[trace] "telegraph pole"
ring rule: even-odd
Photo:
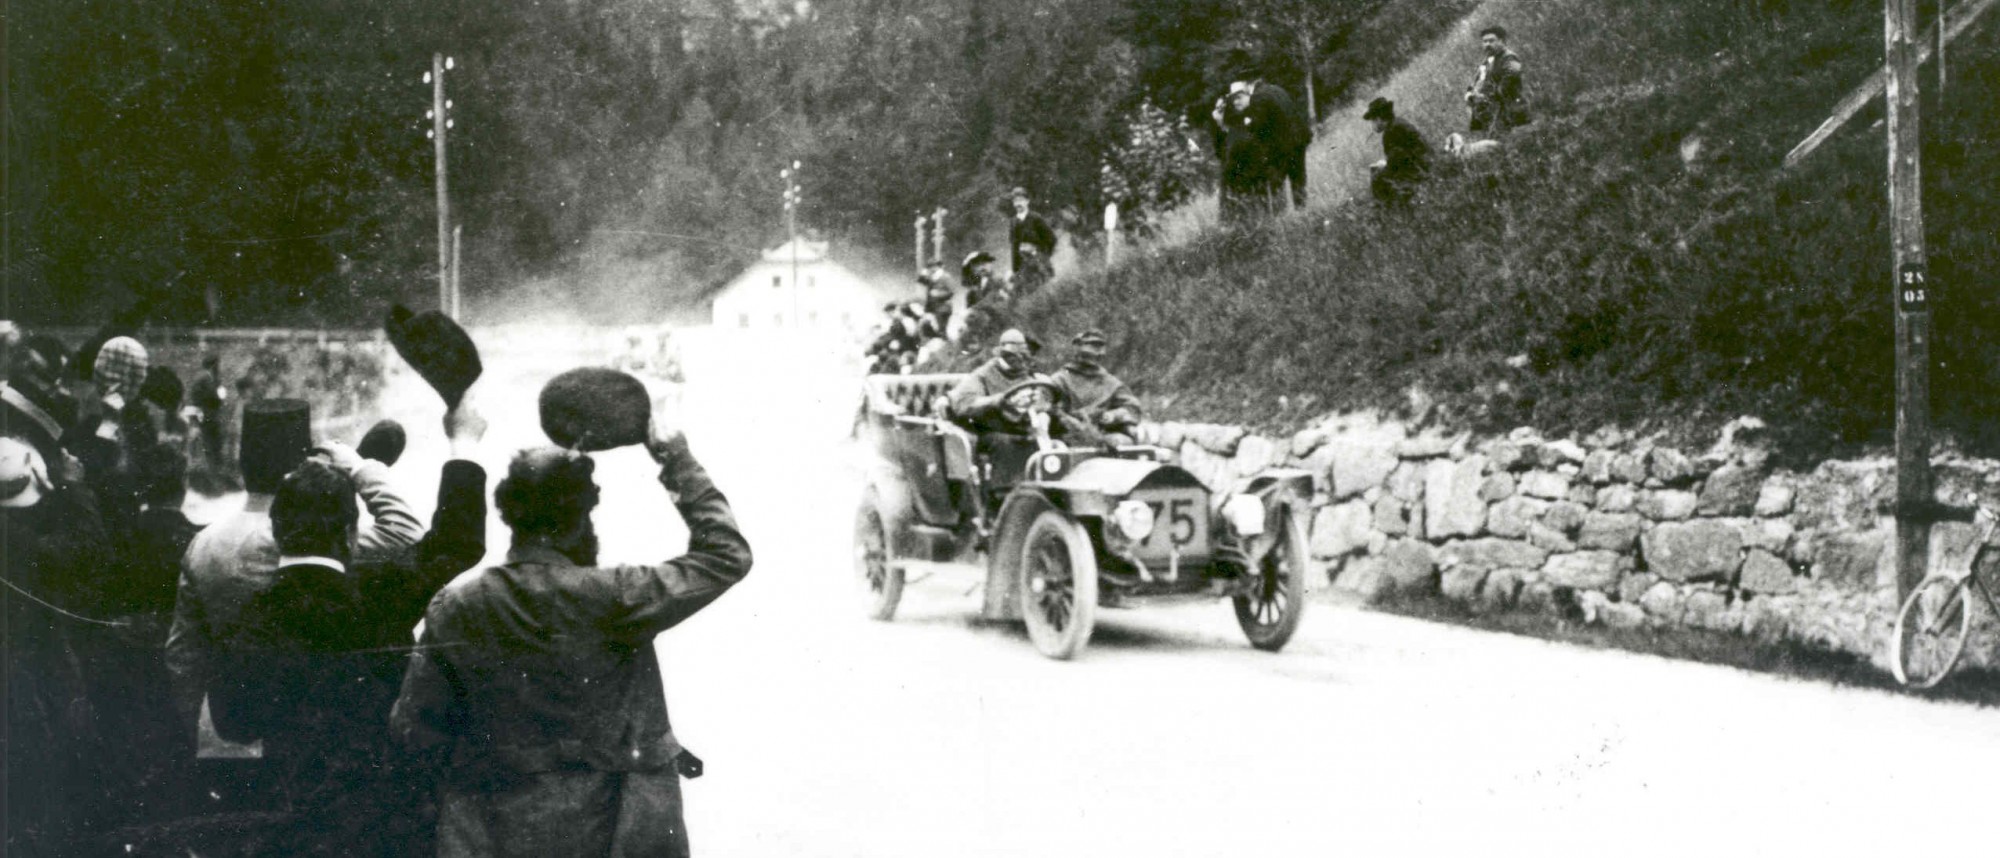
[[[453,124],[447,114],[451,103],[445,98],[444,73],[454,66],[452,59],[440,53],[434,53],[431,71],[425,75],[425,82],[432,84],[433,104],[426,118],[432,119],[432,128],[426,133],[434,142],[436,169],[436,184],[438,224],[439,286],[439,311],[456,316],[456,308],[452,299],[453,246],[448,191],[446,134]]]
[[[801,201],[801,189],[799,185],[801,162],[794,160],[790,167],[781,170],[781,179],[785,180],[784,206],[791,257],[791,289],[793,308],[792,328],[797,329],[801,326],[799,267],[799,248],[797,230],[797,209]]]
[[[921,273],[926,270],[924,254],[925,238],[925,227],[926,219],[920,212],[916,217],[914,223],[914,249],[916,270]]]
[[[932,224],[933,258],[944,260],[944,251],[946,234],[945,229],[945,220],[949,212],[945,207],[938,207],[931,216]]]
[[[1899,595],[1907,595],[1928,573],[1929,516],[1923,511],[1931,506],[1933,488],[1930,464],[1929,354],[1931,323],[1921,198],[1919,94],[1916,37],[1918,17],[1916,0],[1885,0],[1885,34],[1889,199],[1891,214],[1893,286],[1897,368],[1896,427]]]

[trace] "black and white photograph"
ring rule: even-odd
[[[1481,855],[1756,856],[1991,852],[2000,741],[2000,0],[0,0],[0,691],[0,858],[1194,858]]]

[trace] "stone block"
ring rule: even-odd
[[[1245,476],[1255,474],[1283,461],[1281,448],[1274,440],[1258,435],[1247,435],[1240,440],[1232,457],[1232,465],[1236,473]]]
[[[1561,500],[1566,498],[1570,485],[1570,479],[1551,471],[1538,470],[1529,472],[1519,481],[1517,492],[1528,496],[1550,500]]]
[[[1565,499],[1569,502],[1587,508],[1594,505],[1596,496],[1596,488],[1588,483],[1578,480],[1573,480]]]
[[[1479,495],[1481,499],[1490,503],[1500,501],[1513,496],[1516,490],[1516,481],[1511,474],[1504,472],[1496,472],[1488,475],[1482,484]]]
[[[1524,470],[1533,465],[1520,443],[1508,440],[1500,440],[1488,445],[1487,452],[1494,472],[1506,472]]]
[[[1390,542],[1380,556],[1384,572],[1400,591],[1426,592],[1436,588],[1438,553],[1430,546],[1422,541],[1411,539],[1398,539]]]
[[[1326,432],[1315,429],[1306,429],[1293,434],[1290,445],[1290,453],[1293,458],[1304,459],[1328,441],[1329,437]]]
[[[1816,540],[1811,571],[1814,579],[1857,590],[1871,589],[1875,586],[1878,568],[1891,541],[1888,530],[1874,530],[1855,533],[1840,532],[1823,534]]]
[[[1795,532],[1791,523],[1782,517],[1768,519],[1753,519],[1745,521],[1742,526],[1746,546],[1778,554],[1785,553]]]
[[[1395,589],[1395,584],[1387,572],[1384,558],[1368,556],[1349,557],[1332,583],[1336,590],[1357,594],[1366,602],[1373,602]]]
[[[1459,461],[1435,460],[1426,463],[1424,485],[1424,519],[1427,538],[1441,539],[1457,536],[1477,536],[1484,528],[1488,508],[1479,495],[1484,482],[1485,456],[1473,455]]]
[[[1241,426],[1214,424],[1191,424],[1186,427],[1186,438],[1210,452],[1222,457],[1233,457],[1242,439],[1248,434],[1246,429]]]
[[[1637,485],[1644,483],[1647,478],[1647,469],[1645,459],[1640,455],[1633,453],[1623,453],[1614,456],[1610,468],[1610,475],[1613,481]]]
[[[1530,525],[1540,518],[1551,505],[1547,501],[1516,495],[1494,504],[1489,511],[1485,528],[1495,535],[1513,538],[1521,538],[1526,536]]]
[[[1740,619],[1731,616],[1729,601],[1722,593],[1709,590],[1697,590],[1687,595],[1681,624],[1698,628],[1721,631],[1730,630],[1740,623]]]
[[[1566,602],[1557,596],[1555,587],[1547,582],[1540,581],[1524,582],[1517,598],[1517,606],[1535,613],[1557,616],[1564,614],[1567,609]]]
[[[1610,590],[1616,587],[1619,577],[1630,565],[1629,559],[1609,551],[1583,551],[1551,555],[1541,569],[1543,578],[1551,584],[1583,590]]]
[[[1599,489],[1596,493],[1596,507],[1598,511],[1609,513],[1618,513],[1629,512],[1635,509],[1639,494],[1632,485],[1615,484]]]
[[[1547,559],[1548,552],[1523,541],[1488,537],[1450,542],[1440,548],[1437,555],[1439,563],[1448,566],[1470,565],[1490,569],[1507,567],[1518,568],[1541,568]]]
[[[1418,503],[1424,501],[1425,479],[1425,466],[1420,463],[1410,462],[1403,462],[1394,466],[1387,479],[1387,486],[1391,495],[1407,502]]]
[[[1665,581],[1658,581],[1646,590],[1637,602],[1648,614],[1668,623],[1673,624],[1680,621],[1683,608],[1683,601],[1680,590],[1676,585]]]
[[[1398,466],[1398,460],[1390,449],[1380,442],[1368,443],[1361,440],[1336,437],[1329,440],[1315,455],[1329,459],[1333,492],[1336,499],[1344,499],[1358,495],[1370,488],[1382,484]]]
[[[1383,495],[1373,503],[1373,515],[1374,529],[1388,536],[1422,536],[1421,519],[1421,506],[1408,504],[1391,496]]]
[[[1783,594],[1793,592],[1796,585],[1791,567],[1785,561],[1767,551],[1752,549],[1745,560],[1738,587],[1751,592],[1769,594]]]
[[[1567,552],[1576,550],[1576,545],[1566,534],[1541,522],[1536,522],[1529,525],[1527,537],[1531,544],[1552,552]]]
[[[1699,497],[1697,513],[1710,516],[1748,516],[1754,511],[1763,482],[1763,473],[1738,465],[1724,465],[1710,474],[1703,484]]]
[[[1365,502],[1358,500],[1321,507],[1315,515],[1310,541],[1314,555],[1321,558],[1334,558],[1361,551],[1367,547],[1372,528],[1373,512]]]
[[[1542,522],[1550,527],[1567,535],[1573,535],[1580,529],[1589,511],[1585,506],[1571,501],[1561,501],[1551,505],[1542,518]]]
[[[1671,447],[1656,447],[1648,453],[1647,462],[1648,476],[1664,485],[1676,485],[1686,482],[1695,476],[1694,464],[1686,455]]]
[[[1643,521],[1637,514],[1593,512],[1586,515],[1577,537],[1577,543],[1581,548],[1624,552],[1631,552],[1643,528]]]
[[[1738,529],[1726,523],[1708,520],[1660,524],[1641,537],[1643,555],[1650,570],[1665,579],[1680,582],[1703,580],[1730,580],[1738,570],[1742,561],[1742,539]]]
[[[1638,604],[1649,590],[1659,583],[1659,578],[1651,573],[1629,572],[1620,578],[1617,588],[1617,596],[1619,601]]]
[[[1165,422],[1157,424],[1151,424],[1153,439],[1152,443],[1169,450],[1178,450],[1186,439],[1186,425],[1178,422]]]
[[[1231,459],[1214,453],[1191,438],[1181,445],[1178,462],[1181,467],[1187,470],[1213,492],[1227,491],[1234,484],[1236,476]]]
[[[1582,466],[1581,475],[1584,480],[1593,485],[1606,485],[1612,481],[1612,467],[1617,455],[1611,450],[1599,449],[1587,453]]]
[[[1524,583],[1521,569],[1499,568],[1487,575],[1480,591],[1479,601],[1482,606],[1489,609],[1504,609],[1514,605]]]
[[[1564,464],[1582,465],[1586,458],[1586,452],[1578,443],[1568,439],[1543,443],[1538,450],[1538,463],[1545,468],[1555,468]]]
[[[1782,516],[1790,512],[1794,503],[1795,490],[1791,485],[1775,482],[1766,482],[1760,489],[1753,508],[1754,515],[1766,517]]]
[[[1396,443],[1394,450],[1396,456],[1402,459],[1411,460],[1434,459],[1448,456],[1458,439],[1433,435],[1425,435],[1418,437],[1405,439]]]
[[[1641,515],[1656,521],[1679,521],[1688,519],[1694,514],[1698,501],[1697,496],[1692,492],[1668,489],[1649,490],[1641,494],[1635,507]]]
[[[1490,571],[1484,568],[1471,566],[1458,566],[1445,571],[1441,574],[1440,587],[1441,594],[1454,601],[1469,603],[1475,600],[1482,585]]]

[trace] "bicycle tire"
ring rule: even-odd
[[[1892,640],[1892,671],[1899,682],[1912,688],[1927,689],[1936,686],[1952,669],[1961,657],[1970,632],[1971,608],[1967,594],[1967,582],[1962,579],[1931,577],[1922,582],[1904,602],[1898,613]]]

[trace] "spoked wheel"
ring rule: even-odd
[[[892,619],[900,600],[904,583],[904,570],[890,564],[886,529],[872,491],[857,511],[854,538],[855,571],[864,589],[869,615],[872,619],[886,621]]]
[[[1941,577],[1925,579],[1907,598],[1899,611],[1892,640],[1892,668],[1899,682],[1915,688],[1932,688],[1952,670],[1962,653],[1970,631],[1971,614],[1966,581]]]
[[[1295,633],[1305,607],[1305,592],[1310,560],[1309,547],[1304,528],[1298,517],[1287,509],[1282,516],[1284,530],[1273,549],[1257,562],[1256,575],[1258,580],[1252,593],[1233,597],[1235,613],[1240,626],[1254,648],[1269,651],[1280,650]]]
[[[1020,588],[1022,613],[1032,642],[1043,655],[1056,659],[1069,659],[1082,650],[1092,633],[1098,597],[1098,569],[1090,537],[1079,525],[1057,510],[1046,510],[1033,520],[1023,541]]]

